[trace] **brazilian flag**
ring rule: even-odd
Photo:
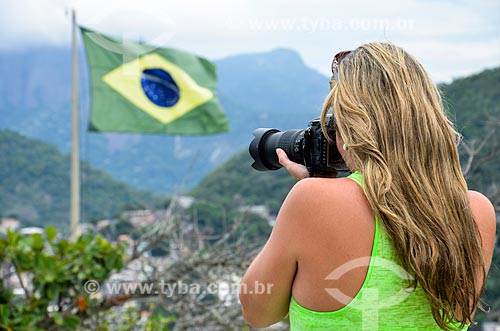
[[[143,44],[120,40],[80,27],[86,51],[91,79],[91,112],[89,124],[89,131],[159,133],[185,135],[199,135],[212,134],[229,131],[228,120],[221,108],[215,92],[216,84],[216,69],[212,62],[189,53],[173,49],[159,48]]]

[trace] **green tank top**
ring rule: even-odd
[[[328,275],[325,279],[338,279],[346,272],[360,266],[369,266],[363,285],[353,299],[345,295],[337,289],[324,289],[339,301],[346,304],[342,309],[329,312],[319,312],[311,310],[302,306],[292,297],[290,302],[289,311],[290,331],[368,330],[372,331],[381,330],[387,331],[406,330],[441,330],[434,321],[430,306],[423,289],[419,286],[414,290],[408,287],[408,280],[414,278],[402,268],[398,262],[389,238],[384,229],[379,224],[379,220],[375,218],[376,225],[371,257],[355,259],[338,268]],[[358,171],[347,177],[352,179],[362,186],[362,176]],[[459,324],[451,324],[450,326],[458,330]]]

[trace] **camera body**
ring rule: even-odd
[[[350,171],[342,158],[335,144],[330,144],[328,140],[323,134],[319,118],[315,118],[309,122],[307,128],[300,130],[288,130],[282,132],[276,129],[260,128],[254,130],[253,134],[255,137],[249,145],[249,152],[255,162],[251,166],[258,171],[276,170],[281,168],[275,150],[279,148],[283,149],[291,161],[305,165],[311,177],[328,177],[332,174],[342,171]],[[331,115],[328,115],[326,124],[328,131],[332,136],[336,135]]]

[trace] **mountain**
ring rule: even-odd
[[[17,218],[25,225],[45,226],[51,224],[63,229],[69,222],[70,160],[69,155],[63,155],[53,145],[23,136],[10,130],[0,130],[0,216]],[[108,174],[102,171],[94,169],[83,161],[81,168],[81,200],[82,220],[88,220],[96,218],[109,218],[117,216],[119,212],[126,208],[154,207],[162,202],[162,198],[149,192],[133,189],[121,182],[116,181]]]
[[[285,49],[277,49],[269,52],[234,56],[216,61],[219,81],[218,88],[219,99],[230,121],[231,130],[227,133],[212,136],[194,137],[130,134],[99,134],[86,132],[89,104],[89,82],[83,50],[79,52],[80,62],[81,158],[96,168],[105,170],[119,180],[126,182],[133,187],[161,192],[177,191],[184,181],[188,187],[192,187],[208,172],[229,159],[233,154],[247,147],[252,138],[252,131],[259,127],[275,127],[282,130],[305,127],[310,119],[318,116],[323,99],[328,90],[328,78],[305,66],[298,53]],[[0,54],[0,128],[8,128],[24,135],[55,144],[61,152],[70,152],[71,110],[70,49],[43,48],[20,52]]]

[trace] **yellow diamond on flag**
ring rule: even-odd
[[[151,53],[117,67],[102,77],[102,80],[113,89],[137,107],[164,124],[169,123],[188,113],[213,98],[213,92],[210,90],[197,84],[186,72],[160,55],[155,53]],[[140,82],[144,71],[150,69],[159,69],[168,73],[178,89],[179,100],[171,106],[167,107],[158,105],[151,101],[146,94]]]

